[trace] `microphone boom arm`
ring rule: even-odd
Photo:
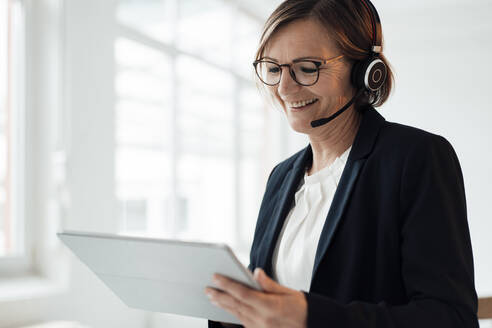
[[[321,126],[328,123],[333,120],[341,114],[351,106],[359,96],[363,93],[364,89],[360,89],[352,98],[348,103],[335,113],[329,117],[316,120],[311,122],[311,125],[313,128]]]

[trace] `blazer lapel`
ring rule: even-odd
[[[359,160],[354,162],[347,162],[336,191],[321,233],[315,257],[314,265],[311,279],[313,279],[322,258],[334,237],[336,230],[345,210],[348,201],[358,175],[365,160]]]
[[[294,163],[291,168],[287,173],[285,178],[280,188],[281,194],[273,215],[262,242],[261,248],[265,250],[262,260],[258,261],[258,266],[263,268],[265,272],[270,276],[272,276],[272,260],[273,254],[279,235],[289,211],[294,204],[294,199],[295,193],[300,182],[304,175],[306,166],[312,161],[312,152],[310,144],[303,151]]]
[[[340,221],[342,220],[345,209],[358,176],[365,162],[367,156],[371,151],[375,143],[380,126],[386,121],[374,108],[368,108],[364,114],[361,123],[346,164],[323,227],[316,252],[314,265],[311,279],[314,278],[321,261],[333,239]]]

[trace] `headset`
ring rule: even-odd
[[[386,64],[378,57],[382,51],[382,42],[378,42],[378,38],[377,29],[381,22],[377,11],[373,4],[368,0],[360,0],[370,14],[373,34],[370,53],[367,59],[355,63],[352,69],[351,77],[352,83],[357,89],[365,89],[372,92],[378,91],[384,83],[387,77],[387,69]]]
[[[379,15],[374,6],[369,0],[360,0],[370,15],[372,30],[372,43],[369,55],[366,59],[356,62],[352,68],[351,75],[351,83],[357,89],[356,93],[348,103],[332,115],[330,117],[318,119],[311,122],[311,126],[315,128],[323,125],[329,123],[345,111],[366,91],[374,93],[381,89],[387,77],[387,66],[379,57],[382,52],[382,42],[378,42],[378,36],[377,32],[378,24],[381,25]]]

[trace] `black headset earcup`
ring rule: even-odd
[[[365,71],[364,78],[364,84],[368,90],[372,91],[376,91],[380,89],[383,85],[386,80],[387,76],[387,68],[385,63],[381,59],[377,58],[373,58],[369,63]]]
[[[371,58],[361,61],[357,62],[353,65],[351,76],[353,85],[358,89],[363,88],[369,91],[376,91],[380,89],[384,83],[387,77],[387,68],[384,62],[380,59],[376,57],[369,57]]]

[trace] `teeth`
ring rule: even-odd
[[[289,106],[290,107],[296,108],[305,106],[309,104],[313,103],[317,100],[315,97],[314,99],[302,101],[289,103],[289,102],[287,103]]]

